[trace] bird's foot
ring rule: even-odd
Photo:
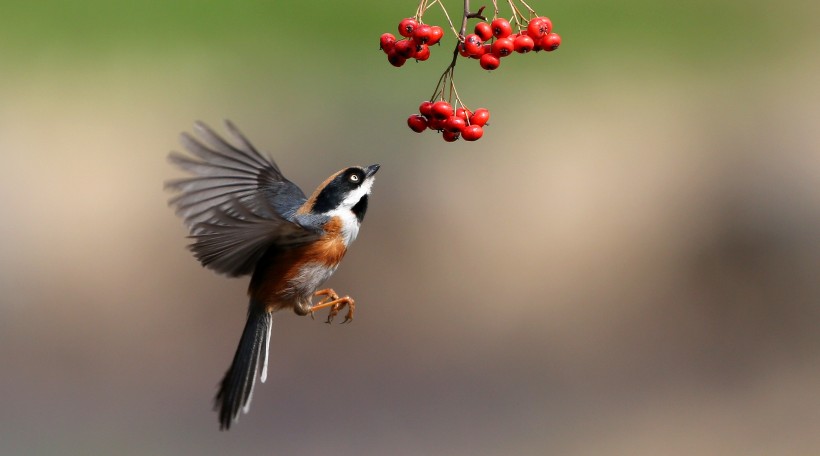
[[[352,321],[355,308],[355,300],[349,296],[341,297],[341,299],[333,289],[326,289],[315,292],[313,296],[325,296],[320,302],[312,306],[310,310],[312,316],[314,311],[327,307],[330,307],[330,311],[326,323],[330,324],[344,306],[348,306],[348,311],[343,322],[341,323],[348,323]]]

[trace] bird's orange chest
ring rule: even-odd
[[[321,239],[316,242],[304,246],[301,256],[308,263],[313,262],[323,264],[334,267],[338,265],[341,261],[345,254],[347,249],[342,232],[342,221],[340,217],[336,216],[331,218],[324,226],[324,234]]]
[[[255,271],[249,290],[249,295],[257,301],[271,304],[284,305],[283,298],[289,298],[291,294],[312,294],[313,283],[320,284],[334,271],[344,256],[347,250],[342,233],[342,220],[338,217],[333,217],[325,224],[323,236],[318,240],[306,245],[278,253],[275,258],[261,266],[262,270]]]

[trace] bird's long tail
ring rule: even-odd
[[[228,430],[233,422],[237,421],[240,409],[246,414],[249,409],[257,373],[261,370],[260,379],[264,383],[267,375],[268,353],[272,314],[263,310],[258,310],[258,306],[251,305],[246,324],[232,363],[221,382],[215,401],[214,409],[218,411],[221,430]]]

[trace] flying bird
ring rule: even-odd
[[[356,302],[348,296],[341,297],[333,290],[319,288],[336,270],[350,245],[356,238],[368,207],[368,200],[379,165],[347,167],[331,175],[308,198],[300,188],[285,177],[273,160],[262,155],[230,121],[225,121],[226,127],[233,137],[233,142],[227,141],[202,122],[195,123],[194,129],[199,138],[187,133],[181,134],[181,143],[192,155],[170,152],[169,161],[193,176],[168,182],[165,187],[177,193],[169,202],[188,228],[192,242],[189,247],[196,259],[205,267],[229,277],[250,276],[247,320],[232,362],[220,383],[215,402],[221,430],[227,430],[238,419],[240,411],[248,412],[257,375],[263,384],[267,378],[268,354],[273,312],[289,308],[299,315],[313,315],[317,310],[329,308],[328,323],[346,306],[345,323],[352,321]]]

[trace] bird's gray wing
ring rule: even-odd
[[[282,250],[306,244],[319,238],[319,234],[297,223],[286,220],[274,211],[273,207],[263,204],[254,209],[247,206],[242,201],[233,199],[225,206],[217,209],[210,221],[197,224],[190,237],[195,241],[189,247],[203,266],[231,276],[239,276],[251,273],[262,255],[273,245]]]
[[[190,247],[199,261],[205,266],[225,275],[239,276],[251,273],[256,263],[268,247],[276,245],[285,248],[303,244],[319,237],[317,232],[294,221],[294,213],[306,200],[304,193],[294,184],[283,176],[276,163],[261,154],[230,121],[226,121],[226,127],[235,138],[238,145],[231,144],[202,122],[196,122],[195,129],[202,141],[186,133],[181,134],[181,142],[193,157],[174,152],[169,155],[170,162],[195,176],[167,182],[166,187],[180,193],[169,200],[188,227],[194,242]]]

